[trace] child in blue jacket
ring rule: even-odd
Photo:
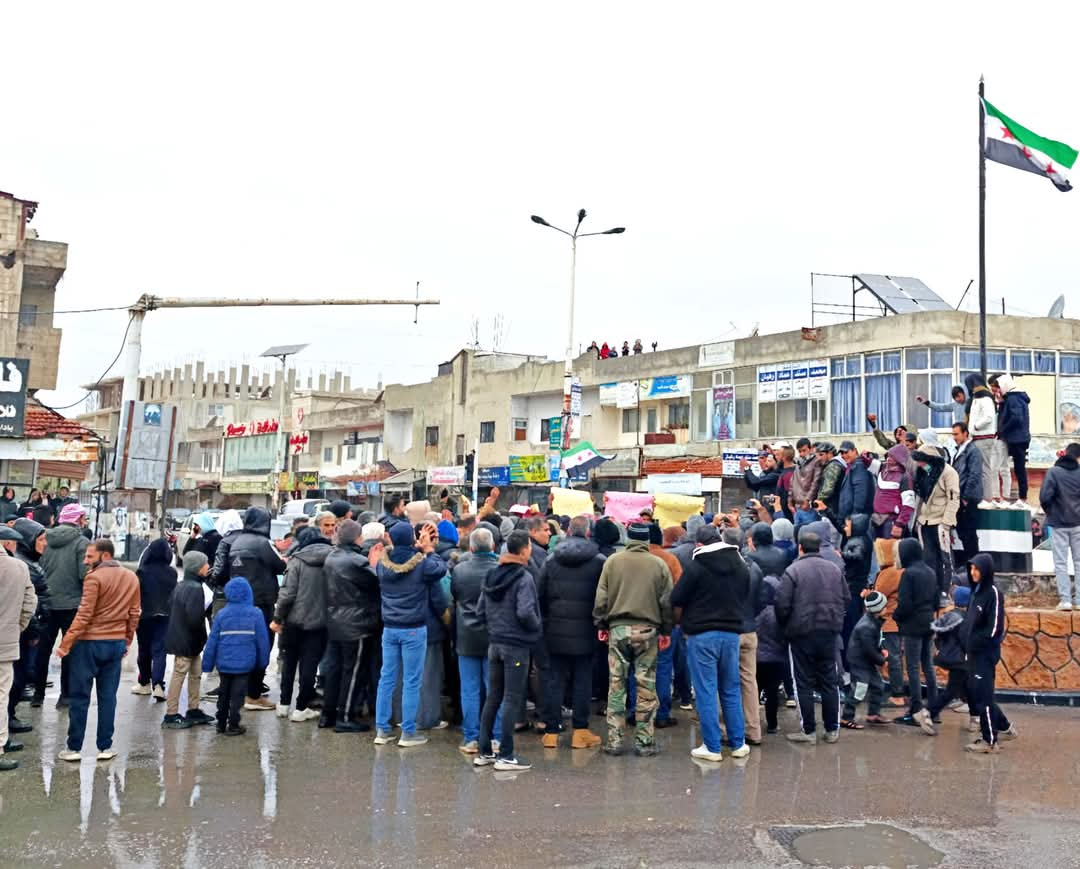
[[[217,732],[229,735],[241,735],[246,729],[239,724],[240,712],[244,702],[249,673],[256,668],[265,669],[269,662],[270,646],[269,634],[262,612],[253,605],[253,592],[247,580],[236,576],[225,585],[226,606],[214,617],[210,634],[203,653],[203,673],[211,672],[217,666],[220,676],[217,710]]]

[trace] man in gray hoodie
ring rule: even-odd
[[[87,568],[84,562],[88,541],[82,532],[86,522],[86,510],[79,504],[67,504],[60,511],[60,524],[46,531],[47,546],[39,561],[44,570],[52,608],[49,620],[39,644],[36,664],[35,693],[31,704],[38,708],[43,702],[48,674],[49,661],[58,635],[67,633],[81,603],[83,583]],[[61,661],[61,676],[60,695],[56,706],[68,706],[69,664],[66,658]]]

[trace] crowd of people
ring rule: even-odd
[[[610,345],[606,342],[598,345],[596,341],[592,341],[586,351],[590,354],[595,354],[598,359],[619,358],[620,350],[618,343],[613,341]],[[644,348],[640,337],[632,345],[627,341],[622,342],[621,349],[621,356],[639,355],[643,353]],[[656,352],[659,343],[654,341],[651,345],[652,351]]]

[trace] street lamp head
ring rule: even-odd
[[[579,211],[577,216],[578,220],[578,225],[584,220],[587,215],[586,210],[582,208]]]
[[[537,215],[531,215],[531,221],[537,224],[545,226],[550,226],[550,224],[543,218]]]
[[[616,227],[605,231],[601,234],[621,234],[625,232],[625,227]]]

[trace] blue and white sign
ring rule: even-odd
[[[641,399],[658,399],[682,397],[690,397],[693,379],[688,375],[672,375],[640,380]]]
[[[776,397],[776,383],[777,375],[776,366],[772,365],[767,365],[763,366],[758,366],[758,402],[765,402],[774,401]]]
[[[509,466],[493,466],[479,468],[478,483],[479,486],[491,487],[504,487],[510,485],[510,471]]]
[[[743,478],[743,471],[739,469],[740,460],[745,459],[756,464],[758,459],[759,454],[757,450],[747,449],[738,449],[734,450],[726,450],[722,452],[722,460],[723,468],[722,473],[724,477],[732,477]]]

